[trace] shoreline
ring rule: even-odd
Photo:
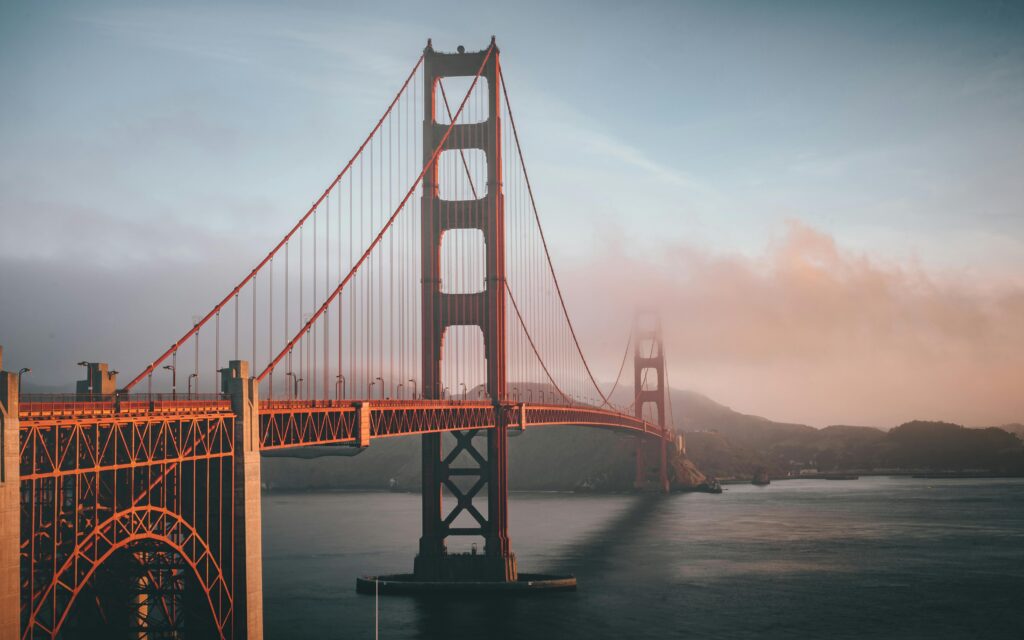
[[[848,472],[807,476],[788,476],[770,477],[771,481],[811,480],[856,481],[852,476],[867,477],[883,477],[921,479],[946,479],[950,480],[971,479],[1024,479],[1024,474],[1010,474],[991,472],[938,472],[907,471],[903,472]],[[268,494],[352,493],[390,493],[410,495],[420,495],[420,490],[401,490],[397,491],[378,487],[319,487],[297,488],[277,488],[264,486],[261,493]],[[566,495],[589,496],[633,495],[649,493],[630,489],[587,490],[583,491],[567,489],[525,489],[521,490],[510,490],[510,494],[525,495]],[[735,478],[719,480],[721,485],[751,485],[751,479]],[[677,494],[712,493],[704,490],[688,489],[674,489],[670,493]]]

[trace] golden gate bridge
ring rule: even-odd
[[[636,434],[636,485],[668,490],[667,450],[678,443],[671,430],[664,352],[657,318],[642,313],[627,338],[616,380],[607,393],[599,386],[577,338],[549,252],[494,38],[484,51],[443,53],[428,45],[363,143],[296,224],[236,286],[161,354],[121,388],[104,363],[84,363],[88,373],[74,396],[20,394],[18,374],[0,373],[0,461],[0,637],[42,638],[69,635],[96,623],[146,636],[166,634],[243,638],[262,637],[260,454],[305,448],[322,456],[369,446],[374,439],[416,435],[422,438],[422,531],[410,581],[437,584],[516,584],[521,578],[508,536],[507,444],[509,431],[547,425],[584,425]],[[634,355],[634,391],[630,404],[613,403],[631,347]],[[447,544],[458,538],[483,539],[483,553],[452,553]]]

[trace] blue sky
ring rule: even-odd
[[[583,272],[612,236],[630,258],[669,254],[679,245],[758,267],[792,244],[794,228],[806,228],[835,243],[847,261],[869,261],[885,273],[912,271],[937,290],[1015,300],[1024,281],[1024,7],[1014,2],[839,2],[291,3],[4,3],[0,9],[0,156],[0,253],[9,277],[0,284],[12,296],[34,272],[46,288],[145,274],[150,284],[179,270],[212,269],[212,255],[248,264],[288,228],[348,158],[431,36],[439,49],[480,48],[495,34],[556,261],[570,272]],[[9,356],[29,360],[29,343],[53,372],[51,384],[72,374],[57,359],[85,330],[67,317],[43,331],[9,310],[0,325]],[[751,411],[785,411],[787,406],[730,390],[720,363],[705,363],[711,370],[680,370],[680,377],[723,401]],[[987,420],[1024,419],[1024,407],[1007,399]],[[829,419],[825,409],[776,416],[822,422]],[[908,408],[862,419],[882,422],[910,416]],[[99,311],[101,303],[82,298],[81,315]],[[40,335],[69,335],[50,345]]]

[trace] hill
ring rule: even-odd
[[[1024,434],[1024,424],[974,429],[948,423],[914,421],[886,431],[872,427],[837,425],[819,429],[806,425],[779,422],[739,412],[692,391],[671,390],[676,425],[681,427],[686,439],[688,464],[718,478],[750,478],[758,468],[765,468],[773,476],[796,474],[805,468],[823,471],[939,471],[980,470],[1003,473],[1024,473],[1024,445],[1017,434]],[[583,427],[536,428],[509,439],[509,485],[512,490],[571,490],[583,486],[606,490],[627,490],[632,486],[634,437],[610,431]],[[401,489],[418,490],[420,483],[420,446],[418,438],[396,438],[376,442],[356,457],[303,460],[266,457],[262,479],[271,487],[293,489],[324,488],[381,489],[393,479]],[[550,388],[517,389],[539,399],[541,392],[550,395]],[[632,390],[625,389],[615,399],[627,398]]]

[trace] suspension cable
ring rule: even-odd
[[[568,313],[559,282],[555,272],[550,254],[539,216],[534,195],[526,167],[515,121],[504,78],[504,74],[499,72],[503,93],[511,124],[516,147],[526,184],[531,206],[538,228],[548,267],[552,277],[562,311],[567,323],[571,336],[591,383],[602,399],[602,406],[613,407],[600,388],[585,357]]]
[[[463,99],[455,115],[431,156],[402,200],[381,229],[359,259],[353,266],[345,278],[274,359],[267,366],[256,379],[261,382],[265,377],[295,345],[323,313],[341,292],[374,250],[418,187],[426,173],[437,161],[444,147],[471,95],[494,49],[493,42],[488,49],[469,89]]]
[[[633,332],[631,328],[626,344],[619,370],[614,383],[608,394],[609,398],[613,397],[616,390],[620,382],[621,378],[633,338]]]
[[[424,61],[425,53],[421,55],[385,111],[369,134],[341,171],[302,217],[284,237],[252,271],[219,303],[165,352],[121,390],[127,392],[153,371],[185,342],[194,335],[232,299],[247,284],[253,279],[256,275],[292,237],[298,231],[350,169],[367,145],[371,141],[393,109]]]
[[[525,335],[544,372],[553,386],[568,404],[573,404],[566,395],[561,389],[550,373],[547,366],[544,361],[539,352],[529,331],[526,327],[518,305],[506,281],[505,286],[505,290],[512,304]]]

